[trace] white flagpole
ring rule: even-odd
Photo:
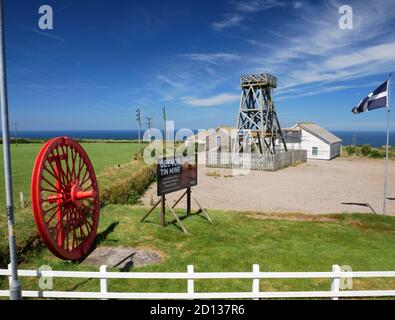
[[[383,214],[385,215],[386,213],[386,203],[388,195],[388,168],[389,148],[390,128],[390,123],[391,117],[390,119],[391,110],[391,106],[390,102],[391,90],[392,74],[391,72],[389,76],[388,89],[388,96],[387,117],[387,131],[386,148],[385,169],[384,191]]]

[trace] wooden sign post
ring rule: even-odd
[[[208,221],[212,222],[212,221],[208,214],[200,204],[191,194],[192,192],[190,188],[197,185],[197,155],[193,158],[189,157],[176,156],[159,159],[157,165],[157,195],[161,197],[148,212],[144,216],[141,220],[142,223],[154,210],[161,203],[161,224],[166,227],[166,206],[175,219],[181,229],[187,234],[188,232],[184,224],[174,210],[177,205],[184,197],[186,194],[187,202],[187,216],[191,215],[191,199],[193,199],[199,208],[198,212],[196,214],[202,213]],[[181,190],[186,189],[186,190],[177,200],[171,207],[166,201],[166,194]]]

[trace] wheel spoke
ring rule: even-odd
[[[79,168],[77,176],[77,180],[80,180],[81,174],[85,164],[84,163],[83,159],[79,157],[79,166],[78,166]]]
[[[44,213],[45,216],[49,211],[51,211],[56,208],[60,206],[61,205],[57,203],[56,205],[46,210],[41,211]]]
[[[76,166],[77,152],[73,149],[71,149],[72,159],[72,179],[75,180],[76,180]]]
[[[57,148],[53,150],[56,151],[57,156],[55,156],[55,160],[57,164],[57,167],[59,171],[60,177],[61,175],[64,180],[64,183],[67,184],[69,182],[66,173],[65,173],[61,162],[59,150]]]
[[[65,155],[64,160],[66,168],[66,172],[67,176],[69,182],[72,181],[72,178],[69,166],[69,161],[68,146],[63,146],[62,144],[61,149],[62,151]]]
[[[52,193],[58,194],[59,192],[59,190],[55,190],[46,188],[41,188],[41,191],[46,191]]]
[[[85,179],[89,179],[89,174],[87,178],[86,176],[88,172],[88,168],[87,167],[84,175],[82,179],[82,182],[79,184],[83,185],[87,180]]]
[[[59,219],[59,220],[56,225],[58,225],[63,218],[65,213],[65,211],[64,209],[62,213],[61,206],[59,206],[59,210],[61,211],[61,215]],[[46,221],[46,224],[49,225],[49,224],[58,213],[58,211],[57,209],[53,215],[52,215],[48,221]]]
[[[48,162],[55,174],[56,175],[60,177],[55,180],[61,181],[64,186],[67,185],[67,180],[65,180],[64,176],[62,173],[62,169],[60,161],[60,157],[59,153],[55,154],[55,150],[57,151],[57,149],[55,149],[50,152],[52,153],[51,154],[52,160],[53,158],[56,163],[56,168],[53,167],[52,162],[53,161],[48,161]]]
[[[55,186],[44,177],[42,177],[42,180],[46,182],[58,192],[61,190],[59,188]]]
[[[49,170],[47,166],[44,166],[44,170],[46,170],[53,178],[61,183],[64,188],[65,186],[65,185],[63,181],[59,180],[59,178],[55,175],[57,174]],[[49,163],[51,166],[52,169],[52,166],[49,161]]]

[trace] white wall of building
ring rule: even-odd
[[[307,131],[302,129],[302,135],[301,142],[296,144],[287,144],[288,148],[293,149],[291,148],[298,149],[303,149],[307,150],[307,158],[312,159],[318,159],[329,160],[335,157],[340,155],[341,147],[341,143],[330,144],[320,139]]]

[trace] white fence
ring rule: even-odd
[[[395,296],[395,290],[353,290],[341,291],[341,280],[349,280],[353,278],[395,278],[395,271],[342,271],[338,265],[332,265],[332,272],[260,272],[259,265],[253,265],[252,272],[194,272],[194,267],[189,265],[186,272],[107,272],[107,266],[101,266],[99,272],[76,271],[50,271],[28,270],[19,270],[17,274],[21,277],[52,278],[73,278],[98,279],[100,283],[100,292],[86,292],[39,290],[23,290],[21,296],[35,298],[56,298],[109,299],[233,299],[288,298],[329,298],[336,300],[340,297],[388,297]],[[186,280],[186,291],[181,293],[174,293],[162,292],[158,293],[124,292],[108,292],[108,282],[112,279],[169,279]],[[312,279],[314,278],[324,278],[331,279],[331,286],[328,291],[302,291],[276,292],[260,291],[260,279]],[[250,279],[252,283],[250,292],[195,292],[194,283],[196,279]],[[10,276],[12,271],[8,269],[0,269],[0,276]],[[9,290],[0,290],[0,297],[9,297]]]
[[[223,168],[248,169],[254,170],[273,171],[298,163],[307,161],[307,150],[291,149],[287,151],[282,150],[282,153],[270,154],[258,154],[246,153],[236,154],[229,152],[223,152],[216,150],[211,150],[206,152],[206,167]]]

